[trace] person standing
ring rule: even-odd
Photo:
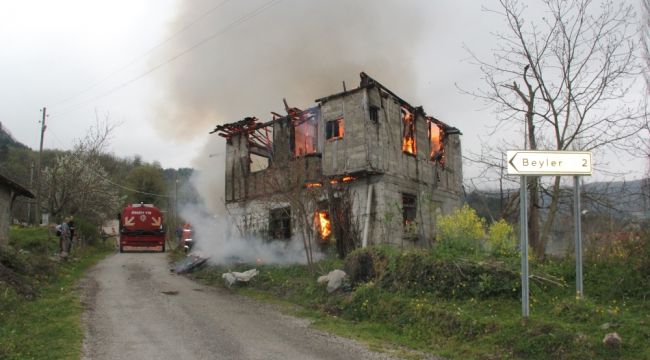
[[[69,255],[70,244],[70,229],[68,223],[70,219],[66,217],[60,226],[60,233],[61,231],[60,240],[60,257],[65,258]]]
[[[70,234],[69,239],[67,251],[68,253],[72,253],[71,252],[72,245],[75,239],[74,237],[75,235],[75,228],[74,217],[70,215],[68,222],[67,222]]]

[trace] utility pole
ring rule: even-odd
[[[40,136],[40,144],[38,157],[37,162],[36,192],[35,220],[36,224],[41,224],[41,211],[40,207],[41,199],[41,177],[42,155],[43,147],[44,135],[46,128],[46,106],[42,110],[42,116]]]
[[[34,163],[32,160],[30,168],[30,188],[34,190]],[[27,204],[28,204],[28,208],[27,221],[29,224],[33,223],[31,208],[32,210],[32,200],[30,199]]]

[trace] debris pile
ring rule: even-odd
[[[205,263],[208,259],[208,257],[204,257],[197,254],[189,254],[186,258],[174,263],[174,266],[169,270],[178,274],[187,273],[191,272]]]
[[[222,274],[222,277],[225,281],[227,286],[230,287],[234,284],[238,282],[248,282],[255,276],[259,274],[259,271],[256,269],[252,269],[244,272],[230,272]]]

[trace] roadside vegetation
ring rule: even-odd
[[[81,321],[82,305],[76,283],[83,276],[84,271],[115,249],[110,239],[104,241],[89,236],[80,242],[84,245],[74,248],[71,257],[64,261],[58,259],[58,239],[45,228],[29,227],[12,227],[10,231],[10,242],[8,247],[0,247],[0,359],[78,359],[80,355],[83,333]],[[82,231],[83,225],[77,231]]]
[[[233,287],[233,291],[275,302],[287,303],[299,315],[313,318],[315,327],[366,342],[372,349],[390,352],[400,356],[417,358],[429,353],[453,359],[585,359],[650,359],[650,233],[617,241],[602,247],[586,249],[584,271],[584,300],[575,297],[575,263],[571,257],[540,262],[531,259],[531,315],[527,321],[521,318],[519,259],[513,228],[505,222],[494,222],[489,226],[468,206],[455,213],[439,219],[440,239],[435,248],[427,250],[405,250],[384,246],[356,250],[341,261],[334,256],[314,264],[313,270],[301,265],[257,265],[260,274],[248,284]],[[206,267],[194,272],[193,277],[207,283],[223,286],[222,272],[249,270],[251,265]],[[342,287],[330,294],[316,281],[317,277],[337,268],[344,269],[348,276]],[[602,341],[605,335],[616,331],[622,339],[622,345],[605,346]]]

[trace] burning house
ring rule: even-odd
[[[271,120],[263,122],[252,116],[237,122],[217,126],[213,132],[227,139],[225,200],[228,210],[240,231],[270,239],[288,239],[295,235],[310,236],[318,242],[351,242],[358,246],[385,243],[418,246],[430,246],[436,238],[436,218],[438,214],[449,212],[460,205],[462,177],[460,131],[427,114],[422,107],[414,107],[366,74],[361,72],[360,87],[315,100],[316,106],[304,110],[290,107],[285,100],[286,115],[274,113]]]

